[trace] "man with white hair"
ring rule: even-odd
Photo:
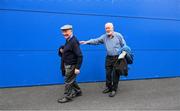
[[[116,93],[118,86],[119,79],[120,75],[117,71],[113,71],[114,65],[118,59],[118,57],[120,58],[124,58],[126,54],[126,52],[121,50],[125,45],[126,47],[126,43],[123,37],[120,33],[114,31],[114,28],[112,23],[106,23],[105,25],[105,29],[106,33],[102,35],[98,38],[94,39],[91,39],[87,41],[80,41],[81,44],[86,44],[95,45],[104,44],[107,51],[106,62],[105,66],[106,70],[106,89],[102,92],[105,93],[109,93],[109,97],[114,97]]]

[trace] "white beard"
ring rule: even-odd
[[[113,31],[109,31],[111,32],[107,32],[105,33],[109,36],[110,35],[112,35]]]

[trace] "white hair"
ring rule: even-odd
[[[110,26],[113,28],[114,28],[113,23],[109,22],[105,24],[105,27]]]

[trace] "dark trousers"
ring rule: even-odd
[[[80,91],[81,90],[76,81],[76,76],[78,76],[74,73],[75,67],[75,65],[65,65],[65,92],[64,93],[66,97],[71,97],[72,95],[73,94]]]
[[[106,56],[105,69],[106,67],[106,87],[110,89],[112,91],[116,91],[118,87],[119,77],[120,79],[120,73],[119,75],[118,71],[115,70],[114,65],[118,59],[118,56]]]

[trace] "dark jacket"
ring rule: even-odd
[[[62,73],[62,76],[65,76],[65,71],[64,62],[62,58],[61,59],[61,64],[60,68]],[[60,46],[58,50],[58,54],[61,58],[62,56],[62,52],[61,54],[60,49],[64,49],[64,46]]]
[[[127,62],[125,58],[121,59],[118,59],[115,64],[114,66],[114,70],[118,72],[116,73],[120,73],[119,74],[124,76],[128,76],[128,66]]]
[[[118,59],[115,64],[114,67],[116,71],[118,71],[119,74],[124,76],[128,76],[128,64],[132,64],[133,62],[133,58],[134,60],[133,56],[134,57],[132,52],[130,48],[128,46],[124,46],[121,50],[121,51],[125,51],[126,53],[126,54],[125,58],[121,59]]]
[[[133,54],[130,48],[131,47],[125,46],[121,49],[121,51],[125,51],[127,53],[125,57],[125,58],[127,62],[127,64],[133,64],[134,55]]]
[[[64,64],[67,65],[75,65],[75,68],[80,69],[82,62],[83,58],[81,50],[79,46],[80,45],[78,40],[77,40],[75,36],[74,35],[71,39],[70,37],[70,40],[66,40],[66,41],[65,45],[64,45],[60,47],[58,53],[59,51],[59,56],[61,56],[61,67],[62,73],[64,73],[65,75]],[[60,52],[61,47],[63,49],[63,53]]]

